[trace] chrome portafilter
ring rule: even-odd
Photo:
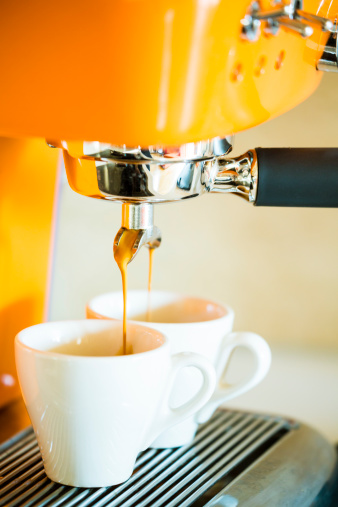
[[[58,144],[63,150],[68,181],[72,189],[83,195],[122,203],[122,223],[114,242],[114,255],[128,242],[128,248],[132,253],[131,261],[143,245],[156,249],[161,244],[161,232],[154,224],[153,216],[154,212],[153,207],[154,203],[171,202],[194,197],[211,190],[218,170],[214,160],[229,153],[232,149],[231,138],[216,138],[216,139],[187,144],[176,147],[150,146],[146,148],[137,147],[118,146],[97,142],[88,142],[78,143],[62,141]],[[128,231],[137,231],[137,234],[127,234]]]
[[[214,139],[175,147],[151,146],[146,148],[118,146],[96,142],[90,143],[69,143],[62,141],[59,146],[63,148],[65,164],[68,180],[72,189],[83,195],[122,203],[122,225],[115,239],[115,250],[128,229],[138,231],[133,237],[133,258],[143,244],[155,249],[161,243],[161,233],[153,222],[153,205],[157,203],[166,203],[189,199],[208,193],[217,193],[234,194],[257,206],[328,207],[338,207],[338,148],[254,148],[237,157],[229,157],[232,147],[231,138],[216,138]]]
[[[114,244],[114,254],[123,240],[123,236],[127,234],[127,231],[134,230],[138,232],[134,237],[132,247],[131,245],[132,256],[129,262],[134,259],[135,256],[143,245],[153,249],[159,247],[161,243],[161,232],[159,228],[154,225],[154,212],[153,205],[149,203],[122,203],[122,222],[121,227],[115,237]]]

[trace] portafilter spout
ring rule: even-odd
[[[158,248],[161,243],[161,232],[158,227],[154,226],[153,219],[154,215],[153,204],[142,202],[140,203],[122,203],[122,222],[121,227],[115,237],[114,244],[114,255],[119,247],[123,242],[124,237],[128,231],[133,230],[138,232],[133,238],[133,243],[131,246],[132,255],[129,262],[133,259],[143,245],[147,246],[149,248]]]

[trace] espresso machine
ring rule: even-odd
[[[159,247],[162,235],[154,222],[155,205],[189,199],[208,193],[232,193],[255,206],[338,207],[338,148],[253,148],[237,158],[231,155],[234,135],[284,113],[308,98],[319,84],[324,71],[337,72],[337,0],[258,0],[208,0],[118,1],[76,2],[34,0],[1,5],[0,29],[3,77],[0,81],[0,182],[0,245],[2,285],[0,315],[0,407],[19,397],[14,363],[13,342],[16,331],[45,319],[53,258],[61,149],[70,187],[81,195],[121,203],[122,221],[115,238],[115,248],[128,228],[139,230],[133,249],[134,257],[142,246]],[[141,455],[132,482],[107,491],[78,493],[63,487],[49,486],[41,476],[38,457],[34,462],[35,491],[25,493],[26,460],[4,486],[2,501],[9,505],[23,505],[32,498],[32,505],[44,505],[59,498],[80,505],[208,505],[212,506],[309,505],[332,505],[337,470],[335,451],[320,435],[300,423],[279,418],[233,412],[219,412],[198,434],[194,447],[173,451],[147,451]],[[31,430],[27,430],[5,446],[7,468],[18,458],[11,446],[32,451],[35,444]],[[17,473],[23,476],[18,492],[13,485]]]

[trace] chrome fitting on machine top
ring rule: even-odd
[[[330,34],[330,36],[324,48],[322,55],[317,64],[317,70],[327,72],[338,72],[338,56],[337,33],[337,19],[335,22],[336,31]]]
[[[303,0],[292,0],[288,5],[282,1],[274,3],[275,9],[267,11],[261,10],[259,2],[255,0],[251,4],[245,16],[241,21],[241,34],[242,38],[251,42],[257,41],[260,35],[262,22],[264,32],[276,36],[281,28],[285,28],[299,34],[304,38],[310,37],[313,33],[313,29],[311,24],[319,25],[322,31],[327,32],[335,32],[336,28],[333,22],[329,19],[307,12],[303,10]]]
[[[154,226],[153,219],[154,214],[153,205],[149,203],[122,203],[122,222],[121,227],[115,237],[114,244],[114,252],[118,247],[123,236],[129,230],[139,231],[131,248],[133,254],[130,260],[134,259],[135,255],[139,252],[140,248],[144,245],[150,248],[158,248],[161,243],[161,232],[158,227]]]

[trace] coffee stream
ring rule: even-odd
[[[149,322],[151,321],[151,292],[152,276],[153,256],[154,248],[149,248],[149,265],[148,284],[148,292],[147,311],[147,316],[146,321]]]
[[[126,229],[123,233],[117,246],[115,249],[114,254],[115,261],[116,261],[121,272],[122,279],[123,297],[123,355],[127,355],[127,266],[133,256],[133,247],[138,236],[139,232],[138,230]]]
[[[133,247],[138,236],[139,232],[138,230],[126,229],[122,235],[118,244],[114,252],[114,258],[120,270],[122,278],[123,298],[123,355],[128,354],[127,347],[127,266],[134,254]],[[152,276],[152,265],[154,248],[149,248],[149,267],[148,292],[147,321],[150,321],[150,296]]]

